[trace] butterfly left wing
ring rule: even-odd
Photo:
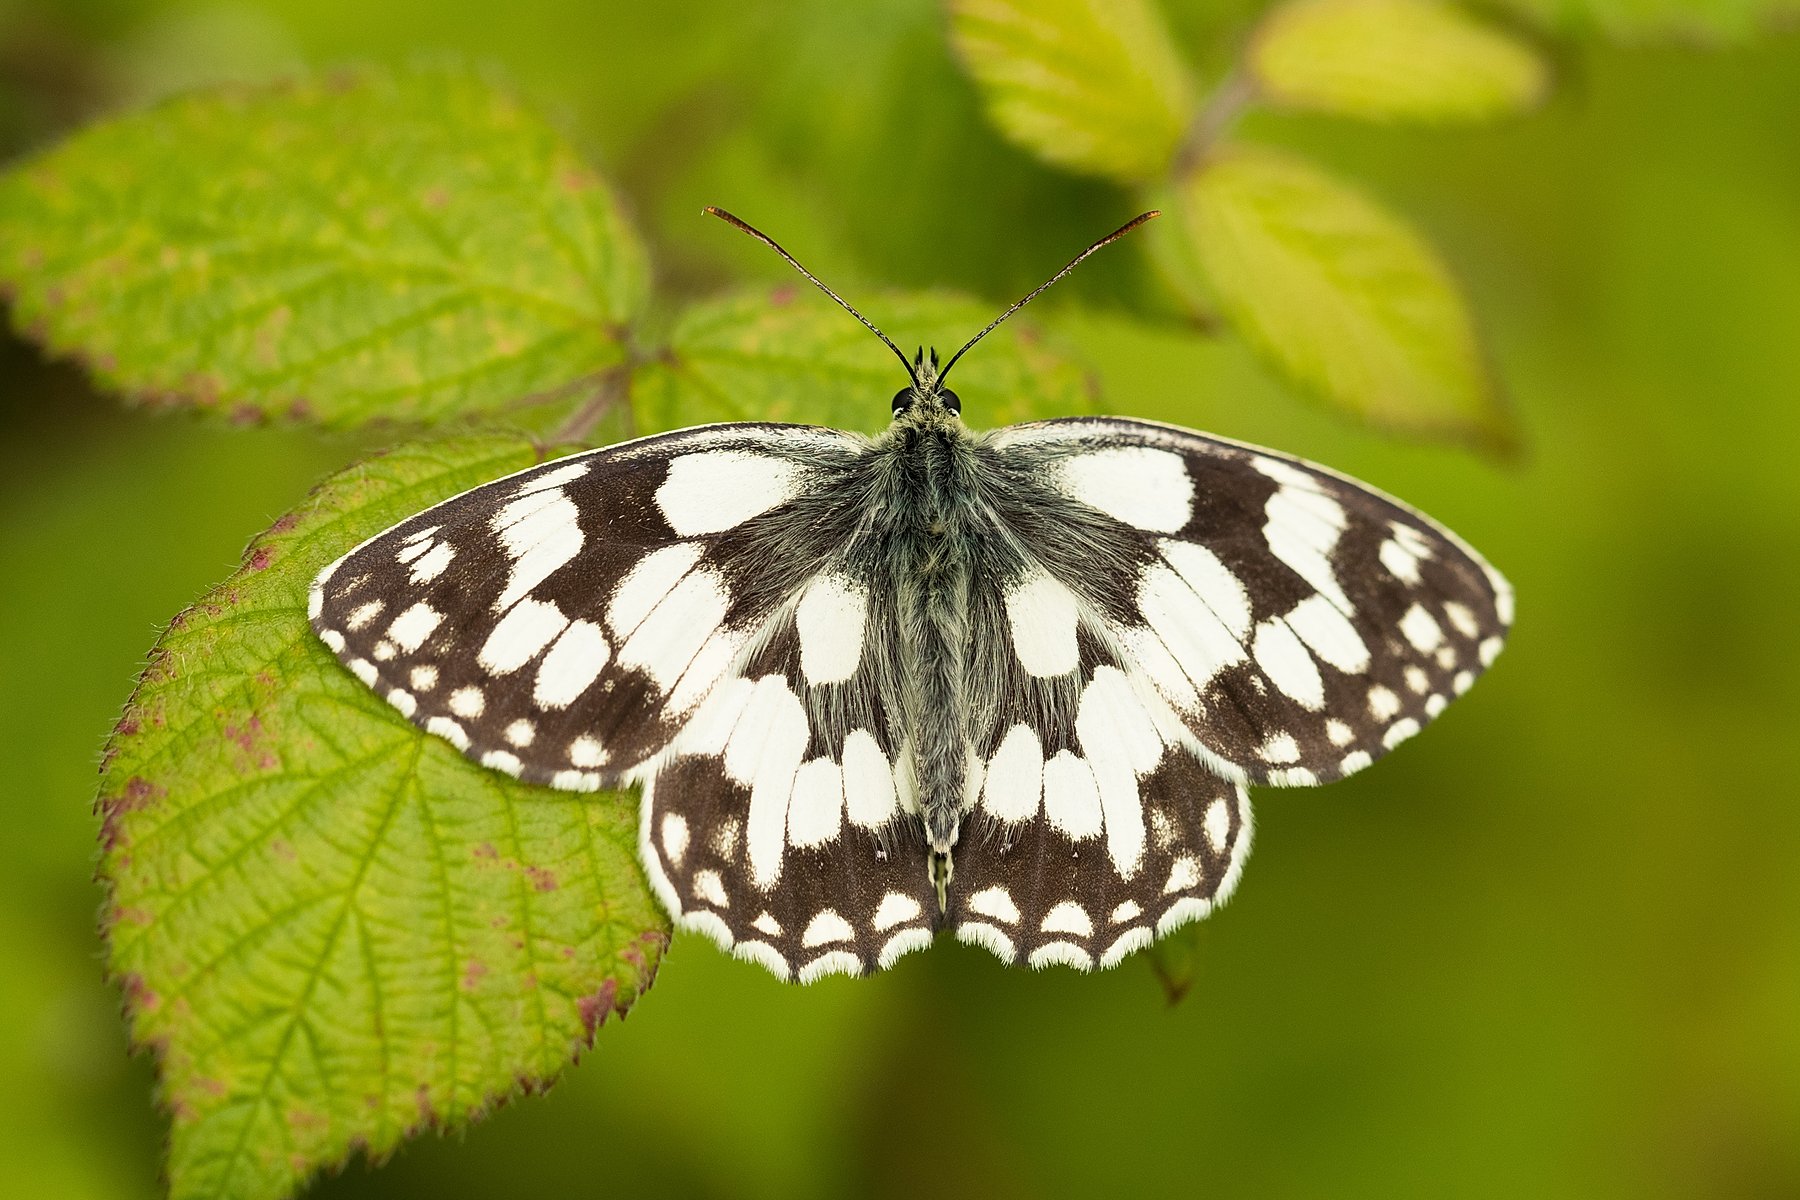
[[[642,800],[641,857],[660,898],[680,926],[704,932],[720,945],[784,978],[807,982],[828,974],[861,974],[889,966],[901,955],[929,944],[940,917],[930,882],[909,753],[890,707],[896,641],[877,632],[893,628],[892,594],[870,585],[856,563],[836,562],[825,567],[771,619],[648,775]]]
[[[833,548],[831,520],[813,512],[868,451],[862,439],[816,427],[740,424],[704,427],[637,440],[549,462],[455,496],[370,538],[321,571],[310,591],[309,614],[314,630],[352,671],[414,723],[486,766],[532,782],[576,791],[618,786],[662,751],[755,635]],[[788,533],[795,524],[813,531],[806,539]]]

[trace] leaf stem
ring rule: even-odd
[[[1172,174],[1178,179],[1186,175],[1197,166],[1256,98],[1256,84],[1242,68],[1233,68],[1220,82],[1196,114],[1173,161]]]

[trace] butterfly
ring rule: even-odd
[[[1229,898],[1252,842],[1248,785],[1315,785],[1355,773],[1421,730],[1495,660],[1514,615],[1510,585],[1456,535],[1370,486],[1283,454],[1164,424],[1119,418],[1050,419],[972,433],[945,378],[962,354],[1051,283],[1154,212],[1101,239],[940,364],[936,351],[911,358],[765,235],[721,210],[708,209],[766,243],[881,338],[908,371],[886,432],[875,438],[815,426],[749,422],[688,428],[560,458],[469,490],[375,535],[324,569],[309,590],[309,621],[330,650],[405,717],[492,771],[573,792],[641,785],[640,853],[649,881],[674,920],[788,980],[883,969],[945,929],[1013,964],[1108,967]]]

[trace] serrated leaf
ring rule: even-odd
[[[492,437],[405,447],[341,473],[249,547],[242,569],[179,617],[162,638],[108,749],[100,796],[110,972],[123,983],[134,1042],[157,1051],[163,1102],[174,1118],[168,1173],[173,1196],[278,1197],[357,1147],[378,1160],[414,1131],[459,1128],[504,1097],[549,1085],[610,1014],[625,1011],[652,979],[669,932],[635,860],[637,805],[629,795],[578,796],[523,785],[470,764],[445,743],[422,735],[340,665],[307,626],[306,586],[321,565],[381,528],[446,496],[528,465],[539,457],[522,439]]]
[[[1676,41],[1724,43],[1742,42],[1760,33],[1770,32],[1800,17],[1800,0],[1504,0],[1505,4],[1560,32],[1598,34],[1629,43]]]
[[[1292,0],[1270,12],[1256,32],[1246,59],[1261,98],[1274,106],[1376,120],[1444,123],[1490,119],[1536,106],[1548,91],[1549,75],[1545,63],[1529,44],[1442,0]]]
[[[1012,140],[1053,165],[1129,183],[1153,179],[1166,169],[1183,139],[1197,103],[1194,86],[1160,14],[1148,0],[949,0],[952,42],[980,88],[991,119]]]
[[[92,127],[0,180],[0,281],[12,295],[14,322],[57,353],[78,358],[104,383],[140,403],[190,405],[240,416],[299,415],[336,427],[380,420],[428,421],[490,411],[574,382],[623,358],[623,326],[640,307],[645,286],[643,254],[607,187],[548,122],[479,74],[443,68],[394,74],[364,71],[261,88],[202,92]]]
[[[720,421],[795,421],[872,432],[887,428],[893,395],[908,382],[903,367],[875,337],[826,298],[788,285],[727,295],[689,308],[676,322],[663,357],[640,371],[632,386],[633,410],[643,431]],[[965,421],[978,428],[1092,411],[1095,391],[1086,373],[1045,344],[1035,328],[1014,318],[989,335],[959,362],[948,382],[963,400]],[[998,314],[990,306],[940,293],[901,293],[857,299],[860,308],[904,350],[936,346],[945,358]]]
[[[1267,149],[1238,146],[1221,149],[1177,184],[1169,200],[1177,223],[1226,318],[1263,358],[1304,389],[1347,412],[1393,431],[1473,442],[1495,450],[1509,447],[1511,433],[1463,297],[1438,255],[1409,226],[1364,195],[1296,157]]]

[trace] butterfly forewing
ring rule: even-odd
[[[308,603],[313,627],[348,667],[417,725],[450,741],[475,761],[530,781],[579,791],[614,785],[662,750],[766,621],[780,597],[814,568],[804,557],[774,553],[753,535],[757,524],[805,505],[867,448],[859,439],[805,426],[727,425],[684,431],[556,460],[456,496],[364,542],[320,573]]]
[[[1116,419],[1072,419],[1011,427],[988,439],[1009,496],[1035,487],[1038,508],[1078,510],[1022,535],[1049,579],[1067,590],[1080,621],[1094,624],[1124,649],[1135,677],[1158,692],[1195,736],[1201,753],[1223,774],[1261,784],[1311,784],[1353,773],[1416,732],[1470,685],[1499,652],[1512,617],[1511,587],[1476,554],[1436,523],[1372,489],[1300,460],[1166,426]],[[1014,604],[1032,618],[1014,623],[1015,638],[1041,638],[1041,606]]]

